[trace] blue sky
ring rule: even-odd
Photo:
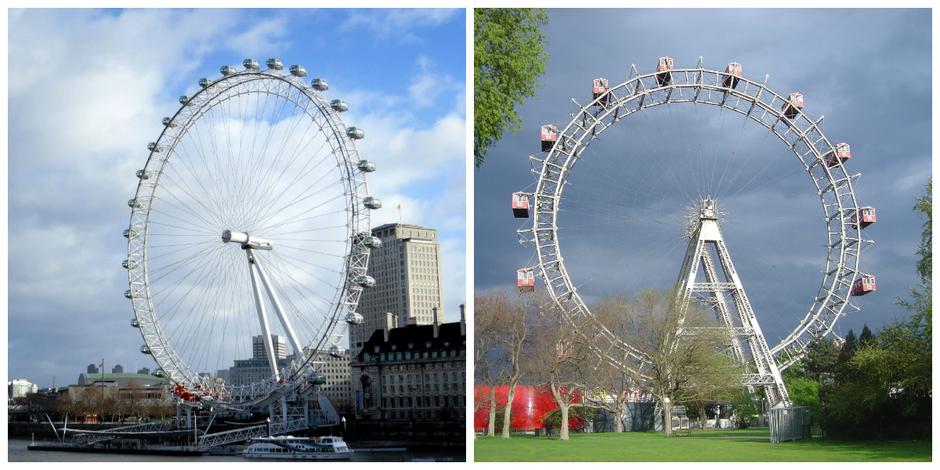
[[[42,385],[73,383],[87,364],[101,360],[130,369],[154,364],[137,351],[142,339],[128,324],[133,312],[121,294],[126,287],[126,274],[119,266],[127,251],[122,232],[129,214],[125,203],[136,187],[135,170],[144,166],[147,144],[161,132],[160,118],[177,110],[177,97],[195,91],[199,77],[216,77],[221,64],[240,65],[244,58],[280,57],[286,64],[303,63],[312,77],[326,77],[331,87],[326,97],[349,101],[350,111],[342,116],[347,124],[362,127],[368,135],[358,148],[364,157],[376,162],[379,169],[370,180],[370,192],[383,199],[384,208],[373,213],[373,225],[399,221],[396,204],[402,205],[402,221],[438,228],[444,254],[445,309],[448,321],[458,320],[458,304],[465,302],[465,12],[460,10],[19,10],[10,11],[9,61],[17,66],[9,81],[9,234],[11,247],[9,265],[9,377],[23,377]]]
[[[911,210],[931,174],[931,12],[927,10],[682,10],[565,10],[551,10],[545,31],[549,59],[537,93],[518,109],[524,126],[490,149],[485,166],[475,173],[475,289],[480,290],[507,288],[514,282],[516,269],[532,264],[533,248],[517,244],[515,229],[523,225],[510,214],[510,192],[533,188],[528,156],[538,152],[538,127],[544,123],[566,124],[575,108],[570,98],[589,103],[592,78],[607,77],[613,85],[626,81],[633,63],[641,73],[654,70],[658,56],[673,56],[678,67],[695,67],[701,55],[707,68],[723,69],[732,60],[743,64],[745,76],[761,82],[769,73],[768,86],[782,94],[800,90],[806,98],[805,112],[814,119],[824,115],[822,129],[832,142],[850,142],[854,156],[846,166],[862,174],[855,187],[860,204],[877,207],[879,222],[864,231],[876,244],[863,252],[861,270],[877,275],[878,293],[855,299],[862,311],[849,313],[835,328],[841,335],[866,323],[875,329],[907,313],[895,304],[916,285],[915,262],[923,219]],[[825,228],[813,185],[792,154],[763,128],[715,107],[678,105],[642,112],[625,120],[592,145],[573,172],[559,219],[559,239],[571,278],[587,302],[615,293],[633,292],[646,287],[666,289],[674,285],[686,248],[681,218],[692,199],[713,194],[728,212],[722,227],[729,249],[771,347],[799,323],[818,289],[825,256]]]

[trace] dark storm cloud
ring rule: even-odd
[[[617,84],[626,79],[634,62],[640,72],[652,70],[659,55],[673,56],[678,66],[694,66],[702,55],[707,68],[722,68],[730,60],[743,63],[745,76],[760,81],[769,73],[768,86],[782,94],[798,90],[806,96],[806,113],[813,118],[826,115],[822,128],[831,141],[851,143],[854,156],[847,166],[862,175],[855,185],[860,204],[876,206],[880,221],[864,232],[877,243],[864,252],[861,270],[878,275],[878,293],[857,299],[863,311],[847,315],[836,331],[859,330],[864,322],[877,327],[906,313],[894,304],[918,282],[914,269],[922,219],[910,209],[930,176],[931,18],[928,10],[552,10],[545,32],[551,57],[537,94],[520,109],[524,127],[491,149],[485,166],[475,174],[475,281],[477,291],[512,286],[515,269],[532,264],[533,249],[519,246],[514,232],[520,225],[509,212],[509,194],[533,183],[527,156],[537,152],[538,125],[545,123],[565,124],[574,110],[571,96],[583,104],[589,101],[591,79],[602,75]],[[587,301],[615,292],[650,287],[664,288],[674,282],[686,248],[681,231],[685,206],[700,195],[716,194],[729,215],[722,225],[730,250],[771,345],[787,334],[802,317],[818,289],[825,258],[825,235],[819,202],[809,179],[782,143],[754,123],[743,124],[741,117],[713,107],[683,105],[648,111],[630,117],[591,146],[569,182],[559,236],[572,278]]]

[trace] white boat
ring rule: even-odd
[[[277,436],[275,437],[264,437],[251,439],[251,443],[242,453],[242,457],[250,459],[304,460],[350,460],[353,452],[347,445],[341,437],[331,436],[326,436],[314,438],[287,436]]]

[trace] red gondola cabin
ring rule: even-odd
[[[743,69],[741,64],[734,62],[732,62],[727,65],[725,72],[725,76],[723,82],[723,87],[735,89],[740,79],[743,75]]]
[[[674,62],[672,57],[664,56],[658,59],[656,79],[659,86],[665,86],[671,83],[671,72],[674,67]]]
[[[607,78],[595,78],[593,81],[592,92],[592,96],[594,100],[601,98],[599,104],[607,105],[608,101],[608,97],[607,92],[609,91],[608,82]]]
[[[541,152],[550,151],[558,139],[558,127],[548,124],[541,126],[540,134],[541,148]]]
[[[848,143],[839,143],[834,150],[827,153],[825,157],[827,165],[831,167],[835,165],[843,163],[851,158],[851,149]]]
[[[803,109],[804,105],[804,99],[802,94],[797,92],[792,92],[789,96],[782,108],[783,113],[788,119],[792,119],[798,115],[799,111]]]
[[[858,213],[858,218],[861,228],[864,228],[873,223],[877,221],[876,211],[874,207],[867,206],[859,208]]]
[[[534,273],[531,269],[526,268],[517,270],[517,287],[520,292],[531,292],[535,290],[535,278]]]
[[[876,283],[875,276],[868,274],[863,274],[856,282],[853,287],[852,292],[852,296],[859,296],[864,295],[868,293],[876,291]]]
[[[517,192],[512,194],[512,206],[513,214],[515,218],[529,218],[529,200],[527,195],[521,192]]]

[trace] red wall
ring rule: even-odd
[[[517,385],[511,411],[511,429],[515,431],[532,431],[543,428],[542,420],[545,416],[558,408],[550,391],[533,386],[523,385]],[[478,386],[474,387],[474,398],[478,408],[474,414],[474,428],[479,431],[485,430],[488,424],[489,412],[488,402],[489,398],[489,387]],[[496,386],[497,413],[502,413],[507,401],[509,386]],[[579,429],[586,424],[583,420],[576,418],[569,418],[569,425],[571,429]]]

